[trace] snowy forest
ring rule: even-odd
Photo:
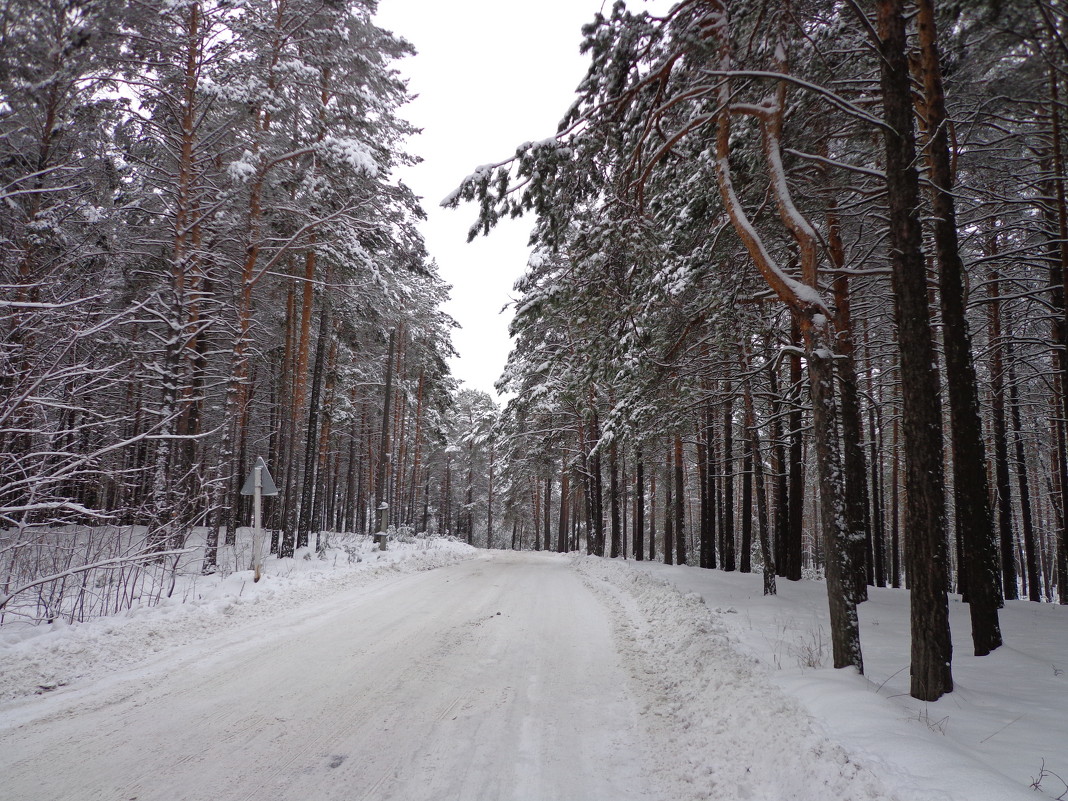
[[[499,387],[514,394],[502,414],[500,449],[509,453],[506,497],[535,531],[535,546],[653,559],[732,571],[763,571],[765,593],[815,567],[826,575],[835,665],[863,667],[856,608],[871,586],[909,587],[912,601],[912,696],[933,701],[953,688],[946,592],[959,592],[969,604],[975,654],[988,654],[1002,643],[997,614],[1005,599],[1068,602],[1064,517],[1068,495],[1065,281],[1068,258],[1063,92],[1068,66],[1065,7],[1057,3],[741,2],[687,0],[660,17],[617,4],[583,30],[590,68],[555,138],[521,145],[512,159],[477,169],[445,203],[474,202],[480,211],[470,236],[488,233],[503,216],[534,216],[534,253],[518,286],[513,350]]]
[[[423,213],[411,191],[390,176],[396,166],[414,160],[404,149],[411,127],[397,114],[408,94],[393,65],[412,46],[371,23],[371,3],[269,2],[17,2],[5,3],[0,28],[0,135],[3,205],[0,221],[3,333],[0,421],[0,512],[4,527],[1,604],[27,583],[38,616],[95,614],[63,605],[62,596],[85,584],[84,565],[154,563],[184,549],[194,528],[209,527],[203,567],[213,569],[218,546],[233,545],[236,527],[248,523],[249,500],[238,493],[257,455],[269,463],[281,493],[266,509],[266,526],[281,532],[272,549],[287,556],[321,531],[367,530],[377,465],[390,464],[390,498],[396,522],[426,529],[431,475],[436,491],[454,408],[448,367],[451,321],[439,308],[447,292],[415,226]],[[381,437],[386,388],[396,396],[393,440]]]
[[[280,493],[264,505],[272,552],[283,558],[342,533],[453,537],[483,548],[568,551],[762,574],[764,593],[775,594],[777,581],[824,576],[831,615],[834,666],[864,669],[857,614],[871,587],[907,587],[912,597],[912,696],[933,701],[952,689],[947,594],[960,593],[969,605],[975,654],[1000,647],[999,610],[1007,599],[1068,604],[1065,515],[1068,504],[1068,201],[1066,195],[1068,9],[1056,1],[941,0],[682,0],[661,16],[615,3],[582,31],[589,68],[552,139],[521,144],[511,158],[476,169],[444,203],[473,218],[472,238],[509,216],[532,221],[532,255],[516,288],[511,350],[495,399],[452,378],[448,288],[418,231],[422,202],[394,173],[425,154],[409,153],[408,90],[396,66],[413,46],[375,24],[372,0],[6,0],[0,21],[0,620],[83,620],[164,595],[183,556],[196,548],[199,570],[214,572],[252,513],[242,487],[257,456],[266,459]]]

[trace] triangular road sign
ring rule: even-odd
[[[255,495],[255,467],[261,468],[261,495],[266,496],[272,496],[280,494],[277,487],[262,457],[257,457],[256,463],[250,472],[241,490],[242,495]]]

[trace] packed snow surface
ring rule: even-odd
[[[966,609],[955,603],[957,690],[933,705],[907,698],[907,593],[877,590],[861,610],[868,677],[831,669],[822,583],[781,583],[778,598],[761,598],[761,576],[550,554],[477,551],[442,540],[393,545],[385,554],[364,550],[358,563],[281,559],[257,585],[246,571],[200,587],[171,604],[73,626],[0,629],[0,797],[5,801],[313,799],[594,801],[722,799],[900,801],[1001,801],[1055,797],[1066,790],[1055,776],[1067,774],[1066,609],[1014,602],[1002,612],[1007,646],[979,660],[966,649]]]

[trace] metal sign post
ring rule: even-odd
[[[267,495],[278,495],[278,489],[268,470],[265,462],[262,457],[257,457],[256,462],[241,491],[241,495],[253,495],[253,524],[252,565],[254,572],[254,582],[258,582],[262,573],[262,496]]]
[[[258,464],[254,469],[254,484],[253,543],[253,557],[254,583],[260,579],[262,567],[262,475],[263,469]]]

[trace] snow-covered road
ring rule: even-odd
[[[19,707],[12,726],[0,726],[0,796],[13,801],[152,801],[239,801],[401,799],[405,801],[507,799],[528,801],[667,798],[654,784],[637,703],[619,653],[614,624],[603,593],[595,593],[566,560],[540,554],[501,552],[432,571],[391,577],[304,605],[277,619],[227,631],[202,644],[161,654],[150,664]]]
[[[249,571],[208,577],[194,573],[172,600],[83,623],[0,630],[0,801],[331,801],[502,801],[628,801],[1000,801],[1064,796],[1066,617],[1055,604],[1008,603],[1001,618],[1009,645],[982,659],[968,654],[967,609],[954,602],[958,688],[938,703],[918,706],[907,696],[908,596],[902,590],[878,589],[860,611],[869,677],[828,667],[825,588],[821,582],[784,583],[778,596],[762,597],[760,576],[572,555],[479,550],[442,538],[395,544],[385,553],[361,538],[319,560],[310,555],[272,562],[267,580],[253,585]]]

